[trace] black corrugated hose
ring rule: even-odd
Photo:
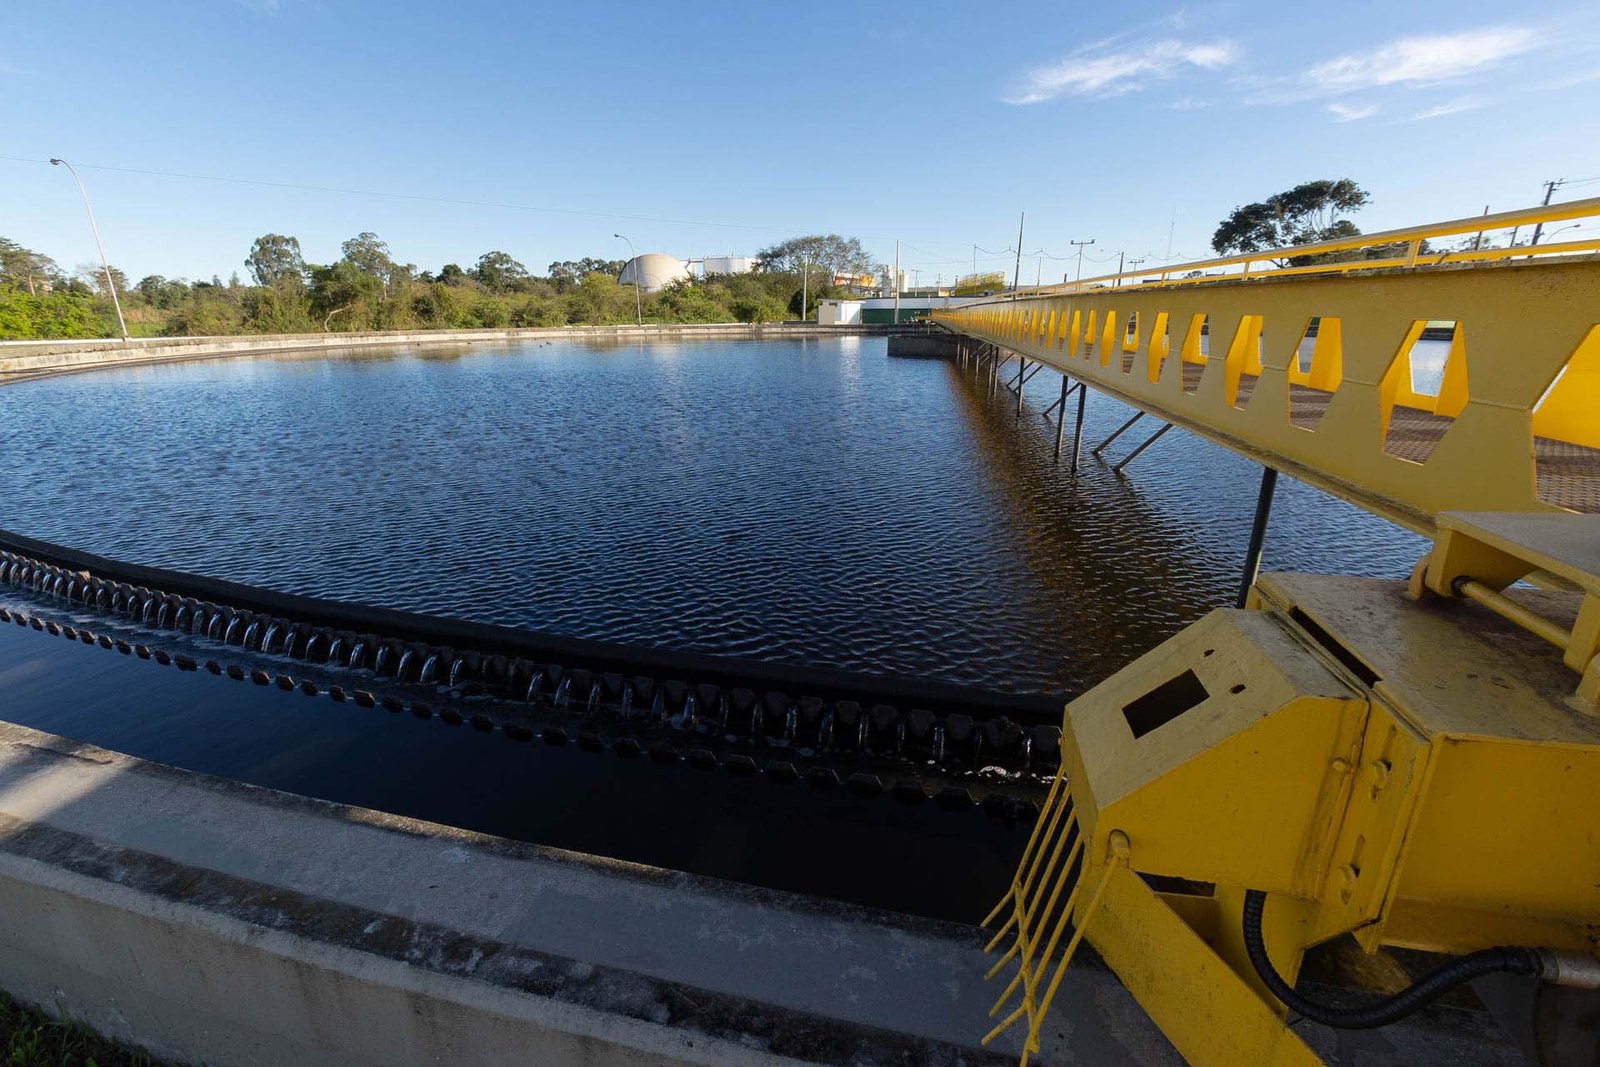
[[[1333,1007],[1308,999],[1283,980],[1269,958],[1263,941],[1262,924],[1266,894],[1258,890],[1246,891],[1242,924],[1245,946],[1256,972],[1274,995],[1290,1009],[1311,1020],[1338,1029],[1368,1029],[1384,1026],[1406,1017],[1458,985],[1489,973],[1502,972],[1538,977],[1544,969],[1537,951],[1514,947],[1495,947],[1460,956],[1400,992],[1364,1005],[1352,1007]]]

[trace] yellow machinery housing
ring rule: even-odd
[[[1266,892],[1261,939],[1276,971],[1292,986],[1306,949],[1349,932],[1368,953],[1390,945],[1453,955],[1505,944],[1541,950],[1545,978],[1592,986],[1600,974],[1600,569],[1600,517],[1568,514],[1445,514],[1433,549],[1409,583],[1295,574],[1266,575],[1255,584],[1248,609],[1215,611],[1068,705],[1061,772],[1009,892],[990,919],[1002,923],[990,947],[1010,946],[992,973],[1011,970],[993,1034],[1026,1020],[1025,1063],[1073,949],[1086,937],[1180,1051],[1195,1064],[1317,1063],[1248,956],[1243,923],[1247,891]],[[1528,577],[1559,591],[1507,587]]]

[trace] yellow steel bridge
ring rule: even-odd
[[[1563,205],[1379,233],[1362,237],[1028,290],[935,313],[934,319],[968,338],[1000,347],[1004,357],[1049,364],[1162,420],[1198,433],[1418,531],[1431,533],[1434,516],[1447,509],[1600,511],[1600,263],[1600,240],[1426,254],[1423,242],[1510,227],[1600,215],[1600,198]],[[1431,322],[1451,329],[1450,353],[1437,393],[1420,393],[1412,382],[1411,352]],[[1300,266],[1270,267],[1287,260],[1322,260]]]
[[[1080,942],[1092,943],[1187,1058],[1201,1064],[1316,1063],[1296,1021],[1360,1028],[1387,1025],[1468,979],[1542,1063],[1594,1063],[1600,1044],[1600,393],[1600,240],[1481,249],[1481,232],[1600,216],[1600,198],[1011,293],[935,314],[955,336],[961,362],[995,381],[1013,359],[1018,395],[1038,363],[1065,373],[1056,413],[1059,451],[1071,389],[1079,389],[1079,443],[1085,388],[1101,390],[1168,426],[1191,430],[1261,463],[1266,471],[1241,604],[1211,614],[1065,707],[1062,768],[1011,886],[990,917],[1000,992],[989,1038],[1021,1023],[1026,1064],[1064,971]],[[1252,578],[1278,469],[1434,539],[1407,582],[1286,574]],[[1398,946],[1442,957],[1442,966],[1402,988],[1374,988],[1357,1004],[1330,1005],[1296,984],[1306,951],[1341,937],[1372,953]],[[1448,345],[1437,376],[1414,375],[1413,357],[1425,336]],[[1430,252],[1426,242],[1450,239],[1464,251]]]

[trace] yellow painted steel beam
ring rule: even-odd
[[[1600,509],[1600,311],[1600,259],[1519,261],[1495,266],[1224,282],[1188,288],[1127,287],[989,301],[942,310],[934,317],[949,328],[1055,367],[1129,404],[1427,535],[1443,510],[1529,512],[1561,510],[1560,500],[1575,500],[1584,511]],[[1457,323],[1438,396],[1419,393],[1412,383],[1411,348],[1429,322]],[[1536,479],[1540,453],[1554,444],[1561,457],[1560,494]],[[1298,349],[1312,322],[1318,325],[1310,367],[1302,367]]]

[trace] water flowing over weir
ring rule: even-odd
[[[624,753],[640,751],[639,732],[652,739],[651,757],[676,762],[682,744],[698,743],[682,757],[694,762],[752,759],[744,754],[717,757],[715,748],[752,746],[817,763],[805,775],[836,780],[841,767],[854,790],[882,792],[881,771],[898,778],[890,787],[909,798],[920,776],[956,779],[991,767],[1006,774],[992,782],[973,781],[983,795],[1027,795],[1031,779],[1054,772],[1059,734],[1055,702],[704,657],[680,656],[278,595],[184,574],[135,568],[0,532],[0,556],[0,584],[60,602],[69,579],[82,591],[71,606],[91,609],[109,593],[114,612],[160,632],[159,620],[184,620],[184,633],[206,635],[224,618],[223,648],[270,655],[277,634],[285,635],[277,653],[288,659],[297,647],[311,686],[342,699],[347,687],[363,684],[352,696],[399,710],[527,739],[537,733],[549,743],[607,744]],[[943,804],[971,804],[969,787],[944,783],[937,794]],[[446,687],[428,692],[434,665],[449,662]],[[125,575],[160,584],[150,586],[118,580]],[[222,664],[210,659],[205,668],[218,674]],[[337,654],[346,643],[352,648],[347,661]],[[281,689],[298,684],[278,674]],[[209,591],[219,600],[194,597]]]
[[[587,785],[550,799],[567,812],[560,830],[542,824],[532,838],[606,854],[953,920],[968,920],[979,895],[1004,875],[1000,847],[1023,832],[1057,760],[1053,702],[699,657],[683,657],[290,597],[197,577],[128,566],[0,533],[0,618],[36,638],[59,638],[169,668],[161,687],[181,692],[215,676],[247,702],[292,701],[291,707],[350,707],[395,713],[399,720],[372,720],[382,735],[424,720],[535,745],[478,750],[473,766],[455,772],[494,781],[494,765],[505,763],[511,780],[498,791],[508,800],[549,752],[594,753],[609,798],[638,796],[596,820],[575,798],[590,795]],[[166,735],[154,750],[167,760],[267,784],[517,837],[529,830],[479,801],[442,803],[436,792],[331,782],[312,765],[285,779],[267,763],[267,777],[188,755]],[[732,853],[695,843],[699,832],[726,835],[730,813],[712,816],[717,805],[774,809],[740,833],[794,829],[799,837]],[[618,818],[647,826],[674,807],[703,824],[685,837],[655,828],[652,841],[610,829]],[[117,734],[117,723],[80,723],[68,732],[142,752]],[[921,851],[915,868],[932,880],[907,894],[901,860]],[[29,722],[29,692],[12,685],[10,717]],[[120,679],[92,696],[124,704],[133,692]],[[427,742],[428,766],[451,766],[468,748],[445,760],[436,742]],[[642,788],[633,767],[668,775]],[[636,672],[671,664],[679,677]],[[882,847],[917,824],[914,840]],[[28,646],[21,662],[51,663]],[[57,684],[69,705],[86,695]],[[202,729],[235,729],[212,716]],[[0,646],[10,645],[13,627],[0,627]],[[344,764],[340,778],[371,775]],[[326,734],[324,726],[301,725],[298,733]],[[295,697],[324,697],[330,704],[306,704]],[[449,664],[445,686],[430,677]],[[268,635],[285,634],[276,654]],[[403,766],[374,756],[374,767]],[[353,668],[340,646],[352,646]]]

